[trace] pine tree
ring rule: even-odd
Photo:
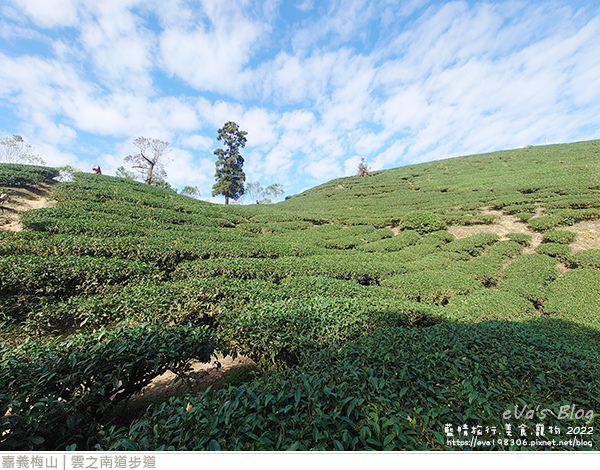
[[[238,200],[244,193],[245,174],[242,169],[244,160],[240,154],[240,150],[245,147],[247,131],[239,131],[239,127],[235,122],[229,121],[219,130],[217,140],[224,141],[224,145],[227,149],[218,149],[213,152],[218,158],[215,164],[216,168],[215,177],[217,181],[213,187],[213,196],[220,195],[225,195],[225,204],[229,204],[229,199]]]

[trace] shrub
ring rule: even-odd
[[[521,322],[442,323],[425,329],[385,328],[332,349],[315,348],[302,351],[302,366],[268,374],[251,382],[192,397],[176,398],[151,408],[146,415],[126,428],[105,429],[100,449],[111,451],[202,451],[206,450],[241,451],[314,450],[363,451],[456,450],[445,442],[444,427],[450,422],[455,434],[458,426],[487,426],[503,430],[508,422],[516,429],[520,424],[535,430],[539,417],[502,420],[503,412],[528,403],[540,403],[553,412],[544,419],[544,425],[566,429],[566,422],[557,418],[566,396],[584,410],[595,409],[599,392],[597,380],[589,380],[600,375],[599,339],[591,339],[570,322],[529,320]],[[495,440],[489,450],[552,450],[551,446],[540,444],[524,447]],[[580,446],[568,445],[560,449],[585,449]],[[595,440],[592,449],[597,450],[599,445]]]
[[[560,261],[564,262],[570,259],[571,251],[572,251],[570,246],[558,243],[544,243],[537,246],[535,251],[540,254],[545,255],[556,258]]]
[[[569,258],[568,263],[572,268],[593,268],[600,269],[600,249],[591,249],[589,250],[581,251],[574,254]]]
[[[428,244],[433,244],[437,246],[441,246],[445,244],[456,240],[456,237],[451,233],[445,230],[441,230],[439,231],[431,232],[424,235],[421,240],[421,243]]]
[[[600,330],[600,271],[588,268],[582,268],[567,272],[564,276],[551,283],[548,288],[548,298],[546,304],[545,312],[554,317],[576,322],[583,325]]]
[[[444,269],[451,265],[456,261],[466,259],[463,254],[452,252],[434,252],[414,261],[408,262],[404,265],[408,273],[410,272],[440,270]]]
[[[508,233],[506,236],[508,239],[518,243],[526,247],[531,245],[532,237],[532,236],[527,234],[521,233]]]
[[[10,164],[4,163],[0,165],[0,186],[19,187],[35,186],[40,183],[51,182],[53,178],[57,177],[60,172],[56,169],[32,165],[16,164]]]
[[[500,241],[492,245],[487,247],[484,252],[485,255],[493,256],[497,256],[503,259],[513,258],[520,254],[523,250],[523,245],[515,241],[510,240],[506,241]]]
[[[530,228],[535,231],[541,232],[545,232],[551,229],[553,229],[562,225],[573,225],[573,222],[570,223],[562,218],[558,216],[554,215],[545,215],[529,219],[528,223]]]
[[[163,324],[192,322],[196,324],[208,322],[218,309],[216,295],[201,291],[189,283],[145,284],[127,286],[121,289],[107,292],[101,295],[72,297],[67,300],[54,304],[43,304],[33,310],[28,316],[29,323],[33,323],[38,330],[49,331],[57,329],[82,328],[91,329],[111,325],[123,321],[138,323]]]
[[[227,310],[221,318],[221,335],[230,342],[237,351],[257,361],[297,363],[303,350],[313,345],[328,347],[367,333],[382,325],[399,325],[410,326],[431,324],[435,322],[434,317],[439,311],[434,307],[413,302],[378,300],[345,299],[326,297],[314,297],[310,299],[294,299],[253,305],[240,312]]]
[[[162,276],[153,266],[144,263],[112,259],[70,256],[60,257],[50,257],[19,255],[0,257],[0,309],[9,317],[23,317],[31,306],[43,302],[61,300],[77,295],[101,293],[113,286],[125,285],[130,282],[139,282],[145,279],[159,280]]]
[[[421,238],[416,230],[406,230],[393,237],[384,239],[366,244],[359,247],[360,251],[371,252],[386,252],[399,251],[409,246],[417,244]]]
[[[400,293],[408,300],[430,304],[441,305],[445,305],[452,297],[462,294],[468,294],[481,289],[483,287],[473,277],[459,272],[449,271],[424,271],[394,276],[382,281],[382,286],[393,288]]]
[[[526,319],[538,316],[537,312],[527,300],[516,294],[510,292],[491,290],[485,290],[468,295],[462,295],[452,298],[445,309],[448,318],[468,322],[474,322],[494,320],[504,320],[513,321]]]
[[[250,382],[260,377],[260,372],[256,366],[252,365],[246,365],[241,367],[230,370],[222,379],[222,384],[225,385],[239,386],[248,382]]]
[[[552,230],[552,231],[545,233],[543,237],[543,243],[552,243],[568,245],[574,242],[577,237],[576,233],[564,230]]]
[[[550,257],[539,254],[520,255],[508,265],[504,272],[504,278],[499,285],[500,289],[506,291],[515,293],[525,298],[531,302],[538,308],[542,307],[546,298],[546,288],[548,284],[558,277],[558,270],[556,266],[556,261]]]
[[[405,230],[414,230],[421,234],[429,233],[446,229],[446,223],[440,216],[432,212],[423,210],[413,210],[405,214],[399,221],[399,227]]]
[[[467,261],[458,261],[453,264],[450,269],[453,271],[457,271],[472,277],[481,283],[483,286],[488,287],[495,286],[500,280],[502,276],[503,262],[503,258],[499,256],[488,255],[484,255]]]
[[[486,247],[498,241],[500,237],[496,234],[490,233],[481,233],[469,237],[456,240],[444,245],[441,249],[445,251],[452,251],[467,254],[471,256],[477,256],[481,254]]]
[[[110,408],[140,390],[155,377],[169,370],[181,375],[187,371],[192,360],[209,362],[216,345],[209,328],[174,327],[142,325],[130,328],[101,329],[92,333],[76,334],[63,341],[55,340],[47,343],[29,342],[15,348],[3,347],[0,351],[0,430],[0,446],[6,450],[65,450],[70,446],[91,449]]]

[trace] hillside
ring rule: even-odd
[[[227,206],[211,204],[122,178],[78,173],[70,184],[54,182],[55,171],[44,168],[0,164],[0,189],[27,192],[46,185],[54,206],[19,213],[23,232],[0,232],[0,304],[2,348],[0,384],[1,450],[109,449],[114,450],[501,450],[600,449],[600,439],[593,429],[600,401],[600,140],[504,151],[419,164],[331,181],[275,205]],[[159,397],[145,413],[131,403],[143,388],[168,370],[190,382],[190,368],[229,354],[241,354],[254,363],[227,376],[224,385],[199,393],[190,385],[175,398]],[[539,407],[547,413],[513,413],[507,420],[505,412]],[[525,426],[529,442],[514,439],[519,425]],[[564,444],[570,427],[578,440]],[[567,405],[576,411],[567,418],[562,411]],[[469,444],[451,444],[459,435]],[[491,444],[472,444],[472,436]]]

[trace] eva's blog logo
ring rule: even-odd
[[[538,419],[545,419],[549,415],[553,416],[560,420],[566,419],[573,420],[581,420],[585,418],[585,424],[590,424],[594,417],[594,410],[577,409],[575,404],[561,406],[557,414],[552,410],[548,408],[540,409],[540,405],[534,408],[530,408],[526,405],[520,408],[515,405],[514,410],[507,410],[502,413],[503,420],[507,420],[512,418],[517,419],[525,418],[529,420]]]

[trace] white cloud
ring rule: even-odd
[[[202,150],[204,151],[209,150],[213,146],[214,140],[202,135],[196,134],[185,136],[179,140],[182,146],[198,150]]]
[[[249,134],[245,156],[249,175],[256,179],[288,181],[297,188],[307,187],[306,177],[319,181],[342,174],[354,174],[361,155],[374,170],[429,159],[538,143],[600,138],[600,18],[596,7],[588,5],[578,11],[567,5],[505,1],[499,3],[433,2],[422,0],[408,2],[352,0],[323,3],[298,0],[282,30],[283,3],[248,0],[233,3],[216,0],[188,1],[92,0],[16,0],[2,8],[0,56],[0,106],[6,116],[0,125],[8,131],[34,136],[38,145],[60,162],[70,158],[89,166],[103,159],[108,172],[123,164],[123,156],[131,152],[131,140],[142,135],[172,142],[174,161],[169,168],[169,180],[176,184],[204,185],[203,192],[208,195],[215,169],[211,151],[217,145],[217,131],[226,121],[235,121]]]
[[[249,62],[255,45],[264,31],[264,26],[258,22],[247,18],[228,2],[203,2],[203,12],[194,28],[170,25],[161,34],[159,40],[161,60],[166,72],[173,76],[179,77],[198,90],[225,92],[230,94],[237,93],[244,88],[246,79],[242,68]]]
[[[78,0],[12,0],[17,5],[37,24],[45,28],[72,26],[77,23],[77,6]]]

